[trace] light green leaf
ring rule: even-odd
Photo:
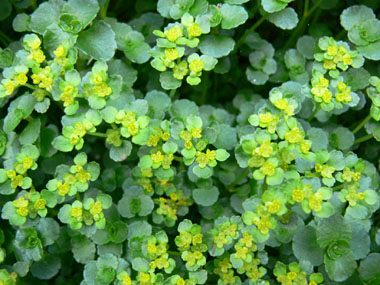
[[[210,206],[214,204],[218,199],[219,195],[219,192],[217,188],[215,187],[210,187],[212,188],[198,189],[193,190],[193,198],[196,203],[201,206]]]
[[[285,30],[290,30],[296,27],[299,21],[297,13],[295,12],[293,8],[285,8],[285,9],[279,12],[274,13],[270,15],[269,14],[268,20],[278,27]]]
[[[227,55],[234,49],[235,43],[235,41],[230,37],[218,35],[209,35],[202,37],[202,41],[201,39],[199,46],[200,51],[204,54],[214,56],[212,57],[219,58]]]
[[[88,55],[98,60],[102,60],[107,61],[111,59],[114,55],[117,46],[115,38],[115,34],[109,25],[103,21],[96,21],[89,29],[80,33],[78,38],[77,43],[78,48]]]
[[[222,20],[221,25],[223,29],[230,29],[235,28],[245,23],[248,18],[248,14],[244,7],[235,5],[223,4],[220,10],[222,16]]]

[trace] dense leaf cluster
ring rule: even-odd
[[[380,79],[378,63],[380,59],[380,21],[376,18],[380,5],[379,1],[297,0],[223,0],[141,0],[137,1],[83,0],[1,0],[0,5],[0,67],[2,71],[0,78],[0,285],[27,284],[115,284],[119,285],[272,284],[380,284],[379,158],[380,154]]]

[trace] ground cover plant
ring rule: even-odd
[[[380,154],[380,19],[380,1],[296,0],[157,0],[118,1],[114,0],[0,0],[0,211],[0,285],[25,284],[170,284],[174,285],[221,284],[348,284],[380,284],[379,158]]]

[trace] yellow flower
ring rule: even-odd
[[[147,245],[146,247],[149,254],[156,254],[157,250],[157,249],[156,245],[152,244],[147,244]]]
[[[271,146],[271,142],[272,141],[268,140],[264,142],[263,142],[259,148],[257,149],[257,153],[262,156],[266,158],[270,157],[273,151],[273,147]]]
[[[127,275],[123,275],[122,278],[122,279],[121,282],[122,280],[122,285],[131,285],[132,283],[130,276],[126,274]]]
[[[165,132],[161,135],[161,139],[164,141],[167,141],[170,137],[171,136],[170,133],[166,132]]]
[[[317,211],[317,212],[321,210],[322,206],[322,195],[318,192],[317,192],[310,197],[309,201],[309,205],[310,209]]]
[[[306,141],[303,141],[300,146],[302,152],[304,153],[308,153],[311,147],[310,143]]]
[[[169,41],[174,42],[179,38],[183,36],[183,30],[180,26],[176,25],[175,26],[171,28],[166,32],[166,36]]]
[[[29,211],[27,207],[20,207],[22,208],[18,208],[16,211],[18,215],[19,213],[19,215],[24,217],[28,216]]]
[[[187,27],[187,31],[190,36],[193,37],[199,37],[202,33],[202,31],[200,27],[197,23],[193,23],[191,26]]]
[[[330,103],[332,98],[332,94],[328,89],[324,89],[324,91],[322,95],[322,100],[326,103]]]
[[[333,60],[325,60],[323,66],[325,69],[332,70],[336,69],[336,65]]]
[[[202,128],[192,128],[191,133],[192,137],[197,138],[201,138],[201,136]]]
[[[14,91],[17,86],[15,82],[13,81],[8,81],[4,83],[3,84],[3,85],[6,91],[6,95],[11,95]]]
[[[285,138],[288,142],[292,143],[296,143],[300,142],[303,138],[303,137],[299,128],[297,127],[295,128],[294,128],[285,134]]]
[[[164,155],[160,152],[162,151],[157,151],[156,153],[152,154],[151,153],[151,158],[154,163],[161,163],[164,159]]]
[[[268,211],[272,214],[274,214],[278,212],[280,208],[281,205],[279,201],[278,200],[274,200],[270,202],[267,202],[266,205],[268,207]]]
[[[197,156],[196,161],[199,165],[200,168],[205,168],[208,163],[209,163],[209,159],[207,155],[205,153],[197,152],[196,155]]]
[[[16,84],[19,85],[25,85],[27,83],[28,79],[25,73],[19,73],[15,78],[15,80],[14,78]]]
[[[351,56],[349,54],[345,54],[343,57],[343,63],[346,65],[352,65],[353,62]]]
[[[63,57],[65,54],[65,50],[63,46],[61,45],[59,45],[54,52],[53,52],[56,57]]]
[[[294,201],[299,203],[303,201],[304,200],[304,196],[303,191],[299,189],[296,189],[292,191],[292,198]]]
[[[23,161],[23,167],[26,169],[30,169],[33,165],[33,159],[29,157],[25,157]]]
[[[22,196],[21,195],[18,199],[13,201],[13,205],[17,208],[22,208],[22,207],[24,208],[28,206],[29,204],[29,200],[27,200]]]
[[[30,51],[30,56],[29,54],[28,59],[32,59],[33,60],[39,64],[43,62],[46,58],[46,57],[41,49],[34,49]]]
[[[102,211],[102,203],[100,201],[96,201],[95,203],[91,205],[90,209],[90,213],[95,216],[96,215],[101,213]]]
[[[242,259],[245,259],[248,252],[248,248],[239,246],[236,246],[236,254],[235,252],[236,258]]]
[[[193,143],[192,145],[191,141],[187,141],[184,143],[184,147],[187,149],[191,149],[193,147]]]
[[[338,50],[337,46],[328,46],[327,49],[327,54],[331,56],[333,56],[337,55],[338,51]]]
[[[45,208],[46,204],[46,200],[44,199],[38,199],[34,204],[34,208],[37,210],[43,210]]]
[[[73,207],[70,211],[70,215],[75,218],[78,218],[82,216],[83,212],[82,208],[78,207]]]
[[[167,48],[169,49],[165,49],[165,57],[172,61],[176,60],[179,56],[178,53],[178,49],[174,48]]]
[[[189,67],[191,71],[196,72],[201,72],[203,70],[204,66],[204,62],[202,60],[196,59],[194,60],[193,60],[189,63]]]
[[[15,178],[17,174],[15,170],[8,170],[7,173],[7,177],[10,179],[14,179]]]
[[[262,165],[261,170],[265,176],[273,176],[275,172],[275,168],[273,164],[269,161],[266,162]]]

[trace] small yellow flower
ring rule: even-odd
[[[78,218],[82,216],[83,212],[82,208],[78,207],[73,207],[70,211],[70,215],[75,218]]]
[[[171,28],[166,32],[166,36],[169,41],[174,42],[179,38],[183,36],[183,30],[180,26],[176,25],[175,26]]]
[[[303,191],[299,189],[296,189],[292,191],[292,198],[294,201],[299,203],[303,201],[304,200],[304,196]]]
[[[338,51],[338,50],[337,46],[328,46],[327,50],[327,54],[331,56],[333,56],[337,55]]]
[[[192,128],[191,133],[192,137],[197,138],[201,138],[201,136],[202,128]]]
[[[261,170],[265,176],[273,176],[275,172],[275,166],[269,161],[266,162],[262,165]]]
[[[46,204],[46,200],[44,199],[38,199],[34,204],[34,208],[37,210],[41,210],[45,209]]]
[[[14,91],[17,86],[15,82],[13,81],[8,81],[4,83],[3,84],[3,85],[6,91],[6,95],[11,95]]]
[[[54,55],[57,57],[63,57],[65,54],[65,50],[63,46],[61,45],[59,45],[54,52]]]
[[[14,80],[17,85],[25,85],[27,83],[28,79],[25,73],[19,73],[15,78]]]
[[[270,202],[267,202],[266,205],[268,207],[268,211],[272,214],[274,214],[278,212],[280,208],[281,205],[279,201],[278,200],[274,200]]]
[[[203,70],[204,66],[204,62],[201,60],[197,59],[195,60],[194,60],[189,63],[189,67],[191,71],[196,72],[201,72]]]
[[[165,57],[172,61],[176,60],[179,57],[178,50],[177,48],[167,48],[169,49],[165,49]]]
[[[18,208],[16,211],[18,215],[19,213],[19,215],[24,217],[28,216],[29,211],[27,207],[20,207],[22,208]]]
[[[41,40],[38,38],[36,38],[33,42],[28,44],[28,46],[32,49],[37,49],[39,48],[41,44]]]
[[[91,205],[90,209],[90,213],[94,216],[101,213],[102,211],[102,203],[100,201],[96,201],[95,203]]]
[[[202,33],[202,31],[200,27],[197,23],[193,23],[191,26],[187,27],[187,31],[190,36],[193,37],[199,37]]]
[[[161,163],[164,159],[164,155],[160,152],[162,151],[157,151],[156,153],[152,154],[151,153],[151,158],[154,163]]]

